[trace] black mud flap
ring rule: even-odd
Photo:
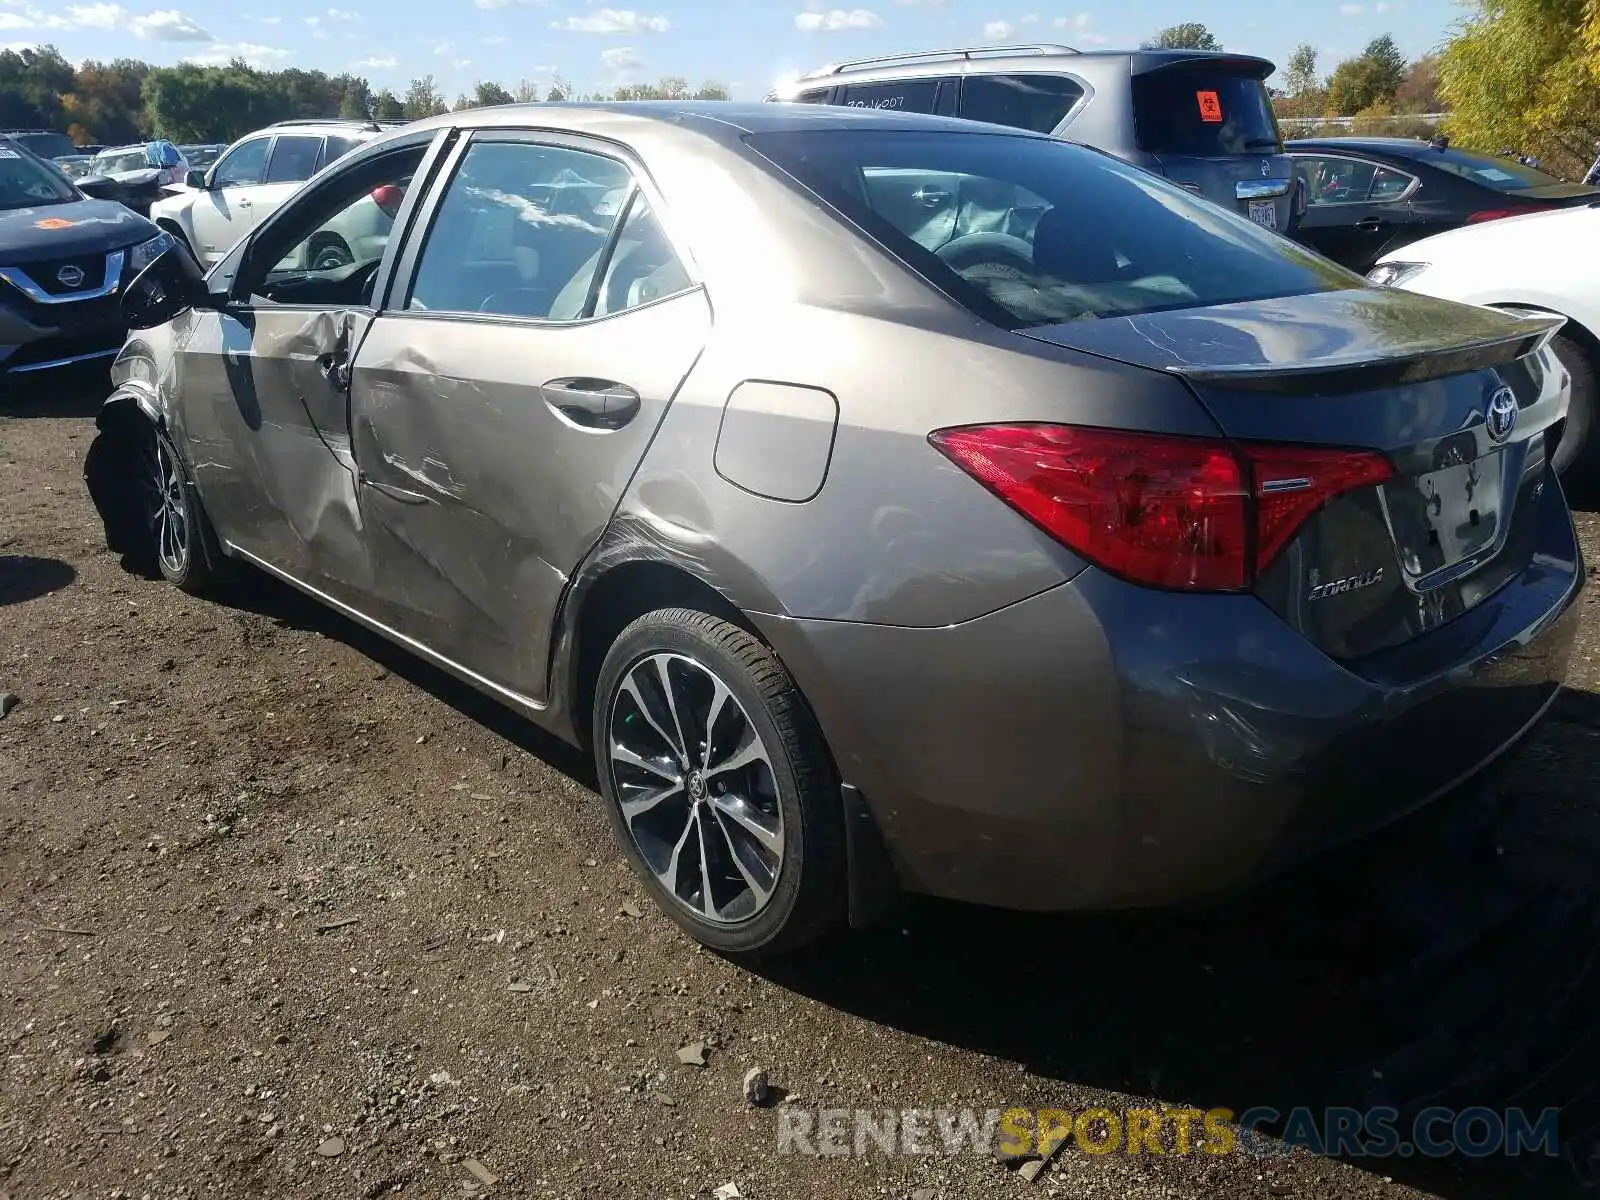
[[[848,919],[851,929],[864,929],[883,922],[897,911],[904,898],[894,866],[869,808],[859,790],[848,784],[840,786],[844,812],[848,877]]]
[[[87,489],[104,528],[107,548],[123,557],[127,567],[147,572],[154,564],[154,549],[142,486],[144,465],[153,428],[131,400],[108,405],[97,417],[98,432],[85,457],[83,472]]]

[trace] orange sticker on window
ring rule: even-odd
[[[1196,94],[1201,120],[1207,123],[1221,123],[1223,119],[1222,109],[1219,96],[1216,91],[1198,91]]]
[[[61,218],[47,218],[35,222],[35,227],[46,230],[56,230],[70,228],[74,226],[76,222]]]

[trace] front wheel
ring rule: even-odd
[[[145,457],[143,489],[144,509],[155,566],[165,579],[190,595],[204,593],[217,582],[218,564],[222,561],[212,529],[172,442],[164,430],[152,427]]]
[[[662,908],[693,938],[724,953],[780,953],[795,949],[838,927],[845,915],[845,880],[841,802],[835,773],[819,729],[791,677],[772,651],[741,627],[720,618],[686,609],[665,609],[641,616],[626,628],[608,652],[597,683],[592,725],[597,771],[613,829],[637,874]]]

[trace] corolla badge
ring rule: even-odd
[[[1314,601],[1326,599],[1370,587],[1383,581],[1384,573],[1382,566],[1368,571],[1323,583],[1316,583],[1316,575],[1312,576],[1313,585],[1307,593],[1307,600]]]
[[[1509,387],[1501,386],[1491,395],[1485,411],[1486,428],[1491,439],[1499,444],[1509,438],[1515,427],[1519,416],[1519,408],[1515,395]]]
[[[74,265],[69,264],[62,267],[58,272],[56,278],[61,285],[69,289],[74,289],[79,287],[83,284],[85,277],[83,270]]]

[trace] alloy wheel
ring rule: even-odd
[[[771,899],[784,863],[785,829],[769,752],[743,704],[709,667],[681,653],[659,652],[643,656],[628,669],[612,695],[607,732],[607,761],[624,825],[648,870],[667,893],[701,920],[717,924],[744,922],[761,912]]]
[[[181,470],[160,435],[151,439],[153,447],[150,457],[151,514],[149,520],[159,562],[165,573],[172,577],[180,577],[187,567],[190,553],[190,531],[186,498]]]

